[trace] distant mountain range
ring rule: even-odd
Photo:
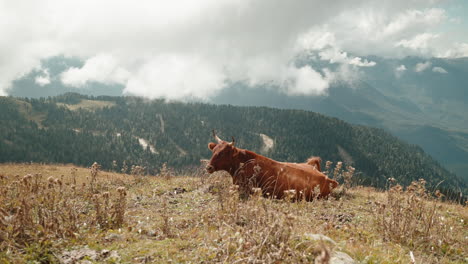
[[[408,57],[403,59],[388,59],[377,57],[367,57],[367,60],[376,62],[376,66],[359,68],[359,78],[351,84],[342,82],[331,86],[326,96],[291,96],[283,94],[273,87],[266,86],[253,88],[240,83],[232,84],[209,101],[216,104],[228,104],[244,106],[266,106],[285,109],[296,109],[309,110],[340,118],[348,122],[382,128],[410,143],[419,145],[429,154],[451,171],[468,181],[468,58],[452,59]],[[14,96],[27,97],[40,97],[53,96],[72,91],[90,95],[121,95],[124,87],[116,85],[112,86],[96,83],[92,83],[81,89],[66,87],[58,80],[58,75],[71,66],[78,67],[84,65],[80,60],[61,57],[57,57],[43,62],[43,68],[49,69],[51,83],[40,87],[34,80],[41,72],[32,72],[14,83],[10,94]],[[321,61],[305,60],[299,63],[316,66],[333,68],[337,65]]]
[[[364,78],[351,85],[343,84],[331,86],[327,96],[287,96],[267,87],[254,89],[239,84],[225,90],[212,101],[218,103],[240,105],[261,105],[282,108],[310,110],[339,118],[352,123],[382,128],[410,143],[418,145],[449,169],[468,181],[468,58],[451,60],[443,59],[432,59],[408,58],[401,60],[389,60],[377,58],[368,58],[378,63],[375,67],[362,68]],[[429,65],[424,71],[419,72],[415,70],[418,63]],[[406,70],[399,72],[395,69],[404,65]]]

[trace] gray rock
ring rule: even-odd
[[[110,252],[107,256],[106,258],[105,256],[105,260],[111,260],[115,263],[120,263],[121,259],[120,255],[116,251],[112,250],[114,251],[110,251]]]
[[[324,235],[320,234],[313,234],[308,233],[304,234],[305,237],[311,240],[317,241],[321,241],[328,242],[334,245],[336,245],[336,242],[330,238]]]
[[[152,237],[156,237],[158,235],[158,231],[154,230],[149,230],[147,233],[148,236]]]
[[[146,256],[144,257],[137,257],[133,259],[136,263],[154,263],[154,262],[151,256]]]
[[[59,257],[59,262],[65,264],[76,264],[74,263],[85,264],[92,263],[92,261],[96,262],[100,262],[108,260],[112,260],[118,262],[121,260],[120,257],[116,251],[103,250],[99,252],[95,250],[90,249],[86,246],[87,247],[75,249],[68,251],[64,251]]]
[[[69,264],[79,263],[83,263],[85,257],[94,261],[96,261],[98,257],[98,253],[94,250],[90,249],[87,247],[84,248],[76,249],[70,251],[66,251],[62,253],[59,259],[60,263]]]
[[[352,264],[356,263],[349,255],[343,252],[338,251],[334,251],[332,254],[330,261],[330,264]]]
[[[331,254],[330,262],[328,263],[333,264],[352,264],[356,263],[349,255],[343,252],[337,251],[333,251]],[[324,235],[320,234],[315,234],[308,233],[304,234],[305,238],[315,241],[321,241],[329,243],[333,245],[337,244],[334,240]]]
[[[123,237],[122,235],[114,233],[112,233],[108,235],[104,238],[105,240],[110,242],[111,241],[121,240]]]

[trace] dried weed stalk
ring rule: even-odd
[[[126,191],[124,187],[118,188],[114,200],[109,192],[91,194],[85,191],[85,186],[76,187],[76,170],[72,170],[68,177],[63,176],[59,178],[49,177],[45,180],[41,174],[28,174],[23,177],[16,176],[12,177],[2,176],[0,180],[2,184],[0,188],[0,251],[9,250],[20,250],[37,243],[56,242],[68,239],[78,238],[93,228],[115,228],[123,225],[126,208]],[[92,166],[92,175],[95,180],[99,166]]]
[[[263,198],[261,189],[257,188],[252,189],[250,199],[246,200],[239,197],[239,188],[231,184],[225,185],[218,183],[216,188],[223,188],[216,194],[222,194],[223,199],[218,199],[219,206],[216,216],[207,217],[216,228],[217,237],[213,240],[206,241],[206,246],[212,253],[208,255],[213,256],[212,262],[235,263],[311,263],[321,252],[310,242],[304,241],[292,233],[297,220],[290,207],[291,201],[280,201]],[[271,207],[278,203],[288,203],[279,211]],[[288,193],[288,197],[295,197],[295,193]],[[226,178],[223,182],[230,183]]]
[[[436,255],[444,255],[457,254],[457,248],[461,248],[456,238],[457,232],[462,232],[462,230],[458,230],[459,225],[455,223],[450,223],[441,210],[441,205],[440,201],[442,194],[437,190],[433,196],[426,188],[426,181],[422,179],[413,182],[405,190],[401,185],[397,184],[392,177],[389,181],[390,187],[386,194],[386,201],[382,203],[376,202],[378,213],[376,220],[380,232],[385,240],[393,241],[414,248],[424,248],[430,250]]]
[[[96,162],[94,162],[91,167],[90,170],[90,171],[91,176],[90,183],[91,192],[94,192],[96,188],[96,180],[100,170],[101,166]]]

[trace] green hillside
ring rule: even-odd
[[[270,84],[252,87],[245,83],[230,83],[223,89],[205,100],[214,104],[228,104],[242,106],[263,106],[286,109],[298,109],[317,112],[329,116],[336,117],[350,123],[381,128],[405,141],[419,146],[447,169],[468,182],[468,109],[466,88],[468,83],[468,58],[453,59],[441,58],[408,57],[397,59],[370,56],[365,59],[376,62],[374,67],[360,68],[352,83],[344,82],[332,83],[325,96],[307,96],[287,95],[280,88]],[[36,98],[59,95],[71,91],[94,96],[102,95],[121,96],[125,87],[121,85],[92,82],[81,88],[69,87],[60,81],[61,74],[71,67],[82,67],[84,62],[77,58],[58,56],[41,61],[41,67],[49,71],[51,83],[44,86],[37,85],[35,79],[43,73],[39,70],[34,70],[13,82],[9,95],[17,97],[31,97]],[[315,69],[327,68],[339,72],[339,64],[311,58],[301,58],[296,62],[301,65],[308,65]],[[432,66],[423,71],[416,71],[416,66],[421,63],[426,63]],[[443,72],[435,72],[432,67],[438,67]],[[405,66],[403,71],[396,71],[397,67]],[[189,100],[199,100],[193,97]]]
[[[393,177],[406,186],[414,179],[425,178],[432,187],[441,182],[441,189],[466,192],[466,183],[446,170],[418,147],[404,143],[382,130],[349,124],[338,119],[311,112],[299,110],[284,110],[261,107],[238,107],[227,105],[212,105],[197,103],[168,103],[161,100],[150,101],[133,97],[91,97],[74,94],[67,94],[62,96],[38,99],[0,98],[0,162],[38,162],[71,163],[86,166],[96,161],[109,170],[130,170],[132,165],[145,166],[147,173],[156,174],[163,163],[178,170],[189,169],[199,165],[201,159],[210,158],[210,153],[206,146],[212,139],[210,131],[215,128],[221,137],[228,139],[234,136],[239,147],[255,151],[281,161],[302,162],[312,155],[321,156],[323,160],[344,161],[353,166],[360,172],[357,177],[362,184],[385,188],[387,178]],[[264,135],[274,141],[271,149],[266,148],[263,139]]]

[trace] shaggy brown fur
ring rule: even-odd
[[[208,148],[214,153],[205,169],[210,173],[221,170],[229,172],[233,178],[233,183],[246,190],[247,192],[253,188],[261,188],[264,196],[268,196],[280,199],[284,197],[284,191],[295,190],[297,199],[305,199],[309,201],[316,197],[321,197],[329,195],[332,189],[339,184],[334,180],[330,179],[320,171],[320,158],[313,158],[313,167],[308,163],[297,163],[279,162],[247,150],[236,148],[234,142],[230,143],[218,139],[218,143],[209,143]]]
[[[320,157],[314,156],[313,156],[309,158],[306,163],[314,167],[319,171],[321,172],[322,171],[321,168],[321,161],[322,161]]]

